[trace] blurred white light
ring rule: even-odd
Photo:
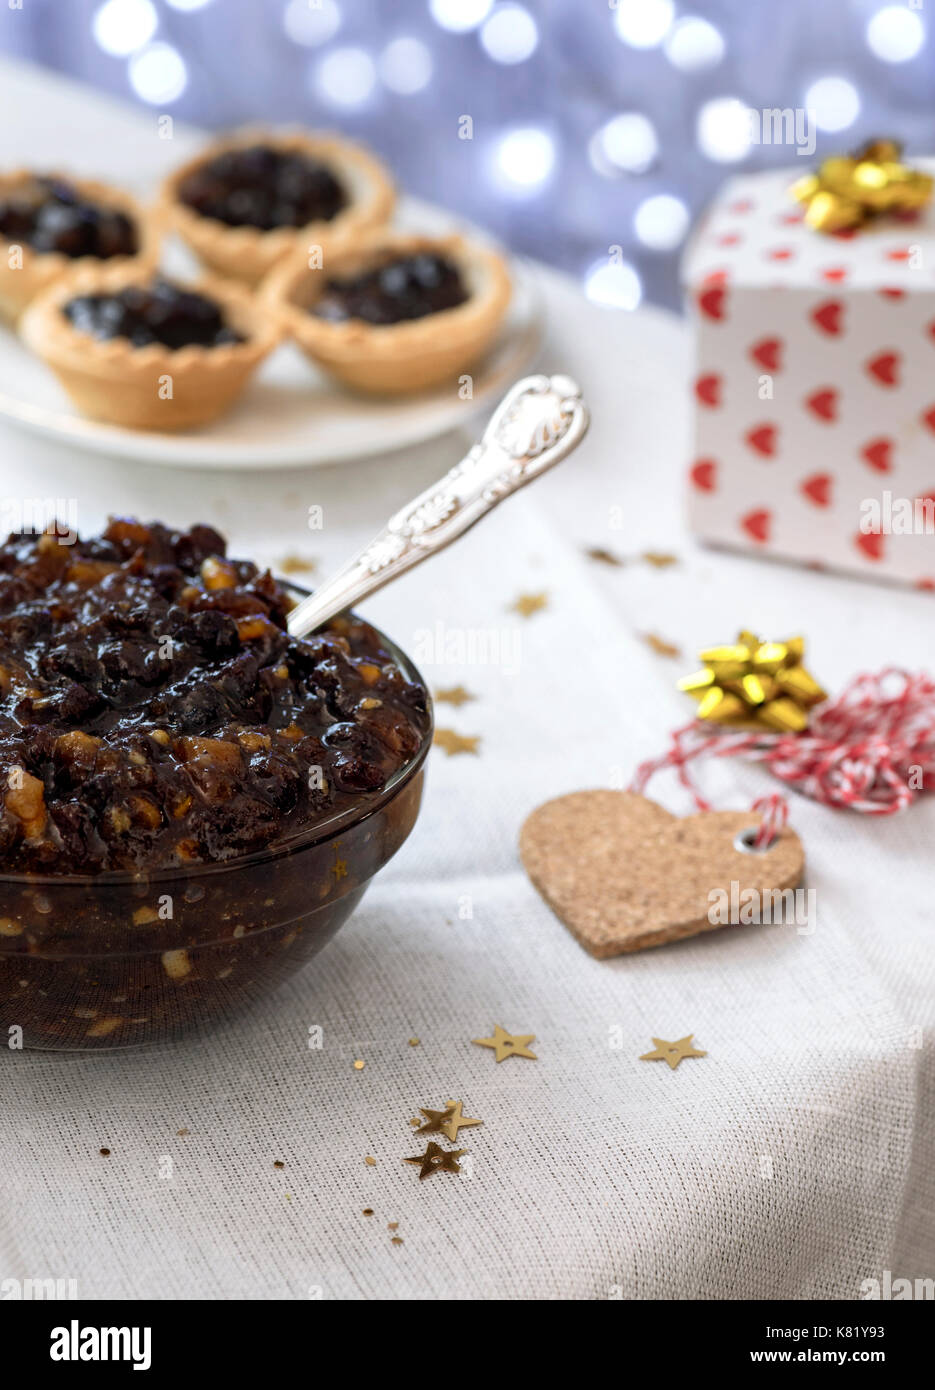
[[[482,45],[490,57],[499,63],[514,64],[527,60],[536,49],[539,36],[535,21],[530,13],[519,4],[509,3],[497,6],[484,24],[480,36]]]
[[[152,37],[158,26],[158,15],[151,0],[107,0],[94,14],[92,25],[93,37],[100,48],[114,56],[126,57],[147,43]]]
[[[194,11],[204,7],[212,1],[210,0],[165,0],[173,8],[180,11]]]
[[[614,13],[614,23],[619,38],[630,46],[641,49],[654,47],[662,41],[671,27],[674,16],[674,5],[671,0],[618,0]]]
[[[423,89],[431,79],[433,67],[431,55],[426,45],[417,39],[402,37],[389,43],[381,55],[378,64],[380,77],[388,88],[401,95],[411,95]]]
[[[376,80],[375,64],[369,54],[361,48],[347,47],[334,50],[319,61],[314,74],[314,83],[320,95],[327,101],[336,106],[350,108],[363,105],[372,94]]]
[[[340,10],[334,0],[319,0],[314,6],[307,0],[289,0],[283,15],[283,27],[288,38],[302,46],[313,47],[326,43],[337,31],[341,22]]]
[[[836,77],[824,77],[811,84],[805,96],[805,106],[819,128],[828,131],[839,131],[851,125],[858,115],[860,108],[859,96],[854,86],[845,79]]]
[[[738,98],[720,97],[707,101],[699,110],[696,123],[696,135],[700,149],[711,160],[722,163],[735,162],[744,158],[748,152],[751,141],[750,121],[747,107]]]
[[[586,274],[584,286],[587,297],[594,302],[605,306],[627,310],[633,310],[639,305],[642,293],[640,277],[634,267],[626,262],[612,262],[601,260],[593,264]]]
[[[522,195],[536,192],[549,178],[554,168],[556,153],[553,140],[547,132],[537,127],[519,127],[507,132],[500,137],[495,148],[495,179],[508,191]]]
[[[132,87],[141,98],[151,104],[164,105],[175,101],[185,90],[188,80],[187,68],[182,57],[175,48],[165,42],[155,42],[133,55],[128,63],[128,75]]]
[[[705,19],[694,16],[687,16],[678,20],[665,39],[665,53],[670,62],[681,71],[691,72],[713,66],[721,60],[725,51],[725,43],[719,31]]]
[[[892,5],[879,10],[872,18],[867,27],[867,42],[874,54],[885,62],[898,63],[910,60],[919,52],[925,41],[925,28],[917,14],[903,5]]]
[[[621,170],[631,173],[643,173],[651,166],[658,154],[658,143],[654,127],[647,117],[639,113],[624,113],[612,118],[597,132],[591,147],[591,160],[598,172],[609,173]]]
[[[681,243],[688,229],[690,219],[688,209],[684,202],[672,195],[660,194],[647,198],[637,207],[634,217],[634,226],[637,237],[645,245],[654,250],[663,251],[672,250]]]
[[[487,16],[492,8],[493,0],[430,0],[430,11],[432,16],[441,27],[453,32],[466,32],[479,26]]]

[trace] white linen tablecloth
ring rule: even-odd
[[[517,665],[423,665],[432,685],[465,684],[477,702],[437,708],[438,723],[481,737],[479,757],[431,754],[426,801],[414,834],[331,946],[247,1019],[199,1042],[115,1055],[10,1054],[4,1062],[0,1108],[0,1278],[75,1278],[82,1298],[860,1298],[863,1280],[935,1275],[935,980],[931,860],[935,804],[924,800],[899,817],[875,822],[793,799],[792,822],[804,840],[819,919],[810,937],[782,925],[728,930],[607,963],[589,959],[540,900],[518,864],[516,837],[525,815],[544,799],[578,788],[619,784],[687,715],[673,684],[700,646],[730,639],[741,625],[778,638],[805,631],[811,668],[833,691],[858,669],[935,666],[933,597],[697,549],[681,529],[681,484],[688,448],[687,343],[679,322],[651,309],[625,316],[588,305],[570,283],[543,271],[552,325],[543,364],[579,379],[594,411],[592,436],[577,456],[444,555],[367,604],[365,612],[413,652],[428,630],[496,632],[521,643]],[[324,573],[463,450],[463,440],[320,471],[188,474],[73,453],[0,426],[2,493],[78,497],[82,530],[116,510],[182,523],[205,519],[229,533],[232,552],[275,562],[292,550],[311,551]],[[49,77],[3,67],[10,116],[0,132],[2,165],[53,159],[136,180],[183,155],[185,136],[169,151],[149,137],[149,119]],[[468,1170],[423,1181],[401,1159],[424,1148],[407,1123],[421,1105],[438,1108],[451,1096],[485,1124],[461,1133]],[[720,808],[744,807],[774,785],[763,770],[738,763],[701,769],[707,792]],[[498,1024],[536,1037],[537,1061],[503,1062],[469,1042]],[[652,1038],[691,1033],[708,1055],[672,1070],[639,1062]],[[548,607],[524,622],[508,609],[519,592],[548,592]],[[681,645],[682,661],[660,659],[644,643],[650,631]],[[589,544],[617,549],[632,561],[614,569],[584,557]],[[681,563],[660,571],[636,560],[645,549],[678,553]],[[309,503],[324,506],[325,530],[310,536],[302,521]],[[691,810],[672,782],[657,791],[672,811]],[[318,1024],[325,1046],[308,1050],[308,1027]]]

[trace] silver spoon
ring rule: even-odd
[[[480,442],[441,479],[397,512],[379,535],[322,586],[292,609],[288,621],[289,632],[298,637],[306,636],[414,566],[446,547],[484,517],[495,505],[563,460],[583,439],[589,424],[589,413],[576,383],[565,375],[524,377],[511,388],[493,415]]]

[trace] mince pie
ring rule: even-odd
[[[511,286],[505,263],[495,251],[458,237],[438,238],[382,230],[339,255],[328,257],[322,270],[310,270],[299,256],[271,272],[260,294],[280,315],[283,325],[312,361],[350,386],[368,392],[393,394],[424,389],[451,379],[474,364],[492,343],[509,305]]]
[[[301,247],[307,259],[316,249],[326,261],[335,250],[387,221],[395,201],[393,186],[382,164],[366,150],[337,136],[302,133],[248,131],[214,145],[174,173],[164,185],[163,200],[175,228],[205,263],[223,273],[255,284],[278,262]]]
[[[231,405],[253,371],[277,343],[279,331],[244,288],[209,276],[191,286],[183,285],[151,271],[98,269],[79,273],[51,287],[30,306],[20,323],[23,340],[53,369],[81,412],[92,417],[132,428],[163,431],[195,428],[217,417]]]
[[[154,265],[157,259],[159,239],[153,222],[129,195],[96,182],[19,171],[0,176],[0,315],[14,321],[29,301],[71,266],[101,263],[112,265]]]

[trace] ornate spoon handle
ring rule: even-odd
[[[454,541],[503,500],[565,458],[585,436],[590,417],[578,387],[569,377],[540,375],[522,379],[511,388],[492,417],[481,440],[443,478],[406,505],[390,519],[383,531],[343,568],[291,612],[288,625],[292,635],[305,636]]]

